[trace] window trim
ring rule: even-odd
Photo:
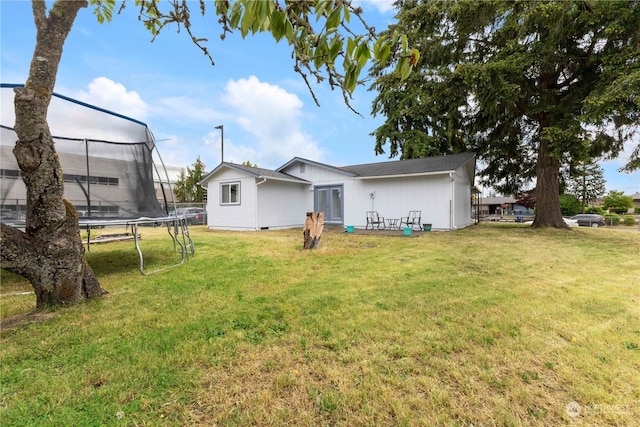
[[[220,198],[219,202],[221,206],[232,206],[241,204],[241,181],[234,181],[230,182],[220,182]],[[236,195],[236,201],[231,201],[231,189],[233,186],[237,186]],[[228,202],[224,202],[225,187],[227,187],[228,196],[229,200]]]

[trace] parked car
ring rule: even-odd
[[[588,226],[597,228],[598,227],[605,226],[606,222],[604,216],[596,214],[578,214],[569,218],[576,221],[579,226]]]
[[[170,216],[173,216],[184,217],[188,225],[207,225],[207,214],[205,208],[200,208],[190,207],[188,208],[178,208],[175,212],[171,212]]]

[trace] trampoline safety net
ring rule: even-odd
[[[187,236],[189,242],[185,245],[174,239],[186,257],[185,247],[193,251],[193,246],[184,222],[169,216],[170,212],[175,211],[174,199],[167,172],[157,149],[153,135],[146,123],[54,93],[48,111],[48,123],[62,167],[64,184],[64,197],[74,205],[78,213],[80,225],[88,229],[98,223],[127,226],[153,222],[174,226],[174,236]],[[0,205],[1,221],[18,227],[24,224],[26,207],[26,188],[21,178],[20,170],[12,151],[18,138],[12,127],[15,125],[14,88],[22,85],[0,84],[0,151]]]
[[[80,218],[101,219],[133,219],[143,217],[165,217],[172,208],[167,205],[173,201],[166,172],[156,148],[153,136],[147,125],[139,121],[56,94],[52,98],[48,115],[48,121],[63,170],[64,196],[75,206]],[[2,84],[2,94],[0,153],[1,171],[0,201],[3,219],[23,220],[26,206],[26,189],[20,177],[20,171],[12,151],[17,137],[13,129],[15,118],[13,103],[15,85]]]

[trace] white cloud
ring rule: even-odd
[[[72,95],[76,99],[90,104],[137,120],[144,121],[147,115],[149,108],[136,91],[129,91],[120,83],[115,82],[105,77],[97,77],[90,82],[86,91],[79,91]]]
[[[229,144],[225,135],[225,160],[237,162],[250,161],[262,167],[275,167],[294,156],[300,156],[318,160],[322,157],[323,153],[310,135],[303,131],[303,102],[294,94],[290,93],[278,86],[262,82],[255,75],[246,79],[232,80],[226,84],[222,102],[235,112],[234,120],[252,137],[252,141],[245,143],[238,141]],[[213,139],[218,137],[214,134],[209,134]]]
[[[374,7],[381,13],[385,13],[394,10],[393,3],[397,0],[356,0],[353,5],[360,5],[364,8],[365,7]]]

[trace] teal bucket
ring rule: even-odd
[[[423,231],[427,232],[431,231],[431,226],[433,225],[429,224],[423,224]]]
[[[405,236],[411,236],[412,232],[412,228],[406,227],[404,229],[403,227],[403,232]]]
[[[347,230],[347,233],[353,233],[354,231],[354,226],[350,225],[345,228],[347,228],[346,232]]]

